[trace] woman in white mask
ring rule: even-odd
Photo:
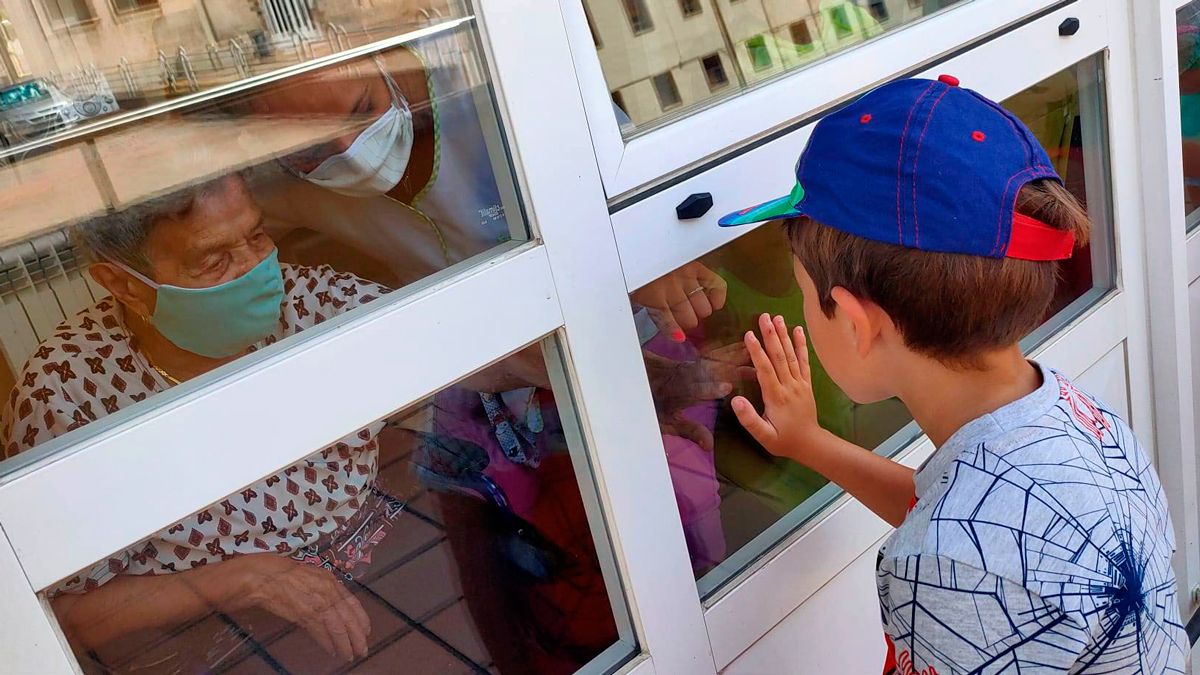
[[[257,195],[277,237],[284,238],[288,230],[301,229],[319,234],[327,251],[334,242],[355,252],[371,269],[386,268],[389,282],[399,287],[489,249],[512,238],[506,201],[512,201],[511,188],[502,191],[498,183],[511,186],[511,176],[497,177],[492,168],[506,165],[492,160],[488,149],[499,149],[488,87],[468,85],[463,69],[447,65],[428,68],[420,53],[428,44],[409,44],[378,56],[362,58],[256,94],[249,102],[255,115],[323,119],[347,125],[347,133],[280,159],[290,176],[272,182]],[[524,231],[523,223],[515,222],[516,232]]]
[[[345,196],[362,198],[384,196],[399,184],[407,170],[413,147],[413,120],[410,106],[391,76],[386,73],[380,60],[380,73],[388,89],[391,99],[388,109],[357,136],[346,150],[325,158],[310,171],[297,173],[306,181]]]

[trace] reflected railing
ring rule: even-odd
[[[374,40],[370,28],[353,31],[335,26],[341,51],[328,49],[328,43],[305,40],[274,45],[269,49],[247,48],[238,37],[230,38],[227,47],[231,63],[226,65],[216,44],[193,49],[180,45],[173,60],[163,49],[153,61],[131,62],[124,57],[114,67],[100,68],[93,65],[66,75],[50,71],[44,79],[77,94],[79,82],[88,81],[99,84],[117,101],[133,102],[129,108],[76,124],[68,121],[52,133],[8,143],[0,152],[0,162],[17,158],[64,141],[77,139],[154,115],[187,108],[200,102],[357,58],[365,54],[448,33],[477,19],[473,14],[417,28],[389,38]],[[207,63],[180,57],[202,51],[208,55]],[[180,79],[187,82],[195,81],[194,90],[178,94]]]

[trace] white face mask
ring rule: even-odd
[[[327,158],[313,170],[301,176],[308,182],[350,197],[372,197],[385,194],[398,184],[406,171],[413,145],[413,122],[409,106],[390,77],[383,73],[393,99],[391,108],[360,134],[347,150]]]

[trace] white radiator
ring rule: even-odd
[[[93,282],[66,231],[62,230],[41,236],[0,250],[0,346],[13,373],[18,373],[24,362],[43,340],[64,320],[108,294],[104,289]]]

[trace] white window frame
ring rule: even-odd
[[[1098,53],[1105,59],[1105,95],[1117,287],[1041,345],[1032,355],[1072,376],[1079,376],[1115,349],[1123,349],[1127,366],[1131,423],[1158,459],[1172,506],[1180,549],[1177,565],[1182,588],[1190,588],[1196,573],[1195,521],[1196,485],[1194,463],[1184,424],[1163,421],[1163,404],[1151,405],[1151,394],[1177,393],[1176,370],[1151,370],[1150,352],[1163,336],[1151,337],[1148,325],[1147,249],[1143,244],[1143,213],[1137,121],[1129,6],[1124,0],[1076,0],[1016,27],[995,20],[1001,5],[978,1],[882,39],[629,142],[620,169],[625,172],[635,145],[684,130],[701,117],[708,133],[676,145],[675,159],[727,129],[770,128],[770,112],[748,102],[785,94],[803,99],[805,78],[821,79],[826,99],[815,105],[817,111],[853,96],[877,82],[910,73],[931,77],[951,72],[966,85],[999,101]],[[652,183],[646,193],[610,201],[614,228],[630,291],[736,238],[746,230],[717,228],[715,220],[723,213],[788,192],[792,167],[811,125],[694,175],[690,171],[678,179],[610,183],[610,194],[634,184]],[[883,536],[889,528],[858,503],[844,497],[769,552],[731,584],[704,603],[717,669],[722,669]],[[933,28],[977,45],[966,51],[938,48],[955,56],[915,72],[893,56],[922,53]],[[693,192],[712,192],[715,207],[699,220],[679,221],[673,207]],[[932,446],[922,438],[900,454],[901,461],[915,466],[930,454]],[[878,53],[886,48],[891,56],[871,65],[869,77],[848,66],[867,52]],[[990,13],[999,36],[956,33],[965,25],[978,26]],[[1058,26],[1069,17],[1081,19],[1081,31],[1072,37],[1059,37]],[[1026,3],[1007,3],[1012,11],[1037,9]],[[1188,593],[1182,592],[1181,611],[1191,610]],[[656,170],[671,172],[675,167],[658,163]],[[847,79],[861,84],[861,89],[848,88]],[[792,104],[793,114],[810,114]],[[597,146],[603,171],[604,148]],[[1151,372],[1167,373],[1155,380]]]
[[[1152,67],[1163,76],[1162,107],[1155,106],[1159,95],[1144,105],[1145,112],[1162,132],[1160,154],[1155,156],[1160,169],[1167,169],[1178,177],[1178,186],[1172,185],[1177,180],[1173,179],[1147,192],[1146,199],[1156,198],[1161,208],[1177,208],[1178,214],[1171,214],[1171,223],[1183,222],[1183,244],[1186,251],[1187,279],[1189,283],[1200,278],[1200,226],[1188,233],[1183,193],[1183,160],[1181,148],[1171,148],[1173,138],[1177,146],[1182,136],[1180,110],[1175,102],[1180,94],[1180,65],[1174,51],[1175,41],[1176,12],[1193,0],[1157,0],[1158,7],[1146,7],[1148,16],[1143,23],[1135,26],[1139,49],[1145,49],[1148,67]],[[1180,246],[1180,239],[1174,238],[1171,245]],[[1158,63],[1158,55],[1162,55],[1162,62]]]
[[[535,225],[535,238],[465,271],[445,273],[338,325],[292,347],[243,359],[215,381],[188,383],[158,397],[147,413],[115,415],[49,444],[54,453],[0,478],[0,574],[5,603],[0,610],[0,659],[14,672],[79,672],[48,605],[35,592],[302,457],[366,423],[395,412],[549,334],[567,357],[565,377],[587,450],[580,476],[599,485],[599,499],[588,511],[600,518],[616,569],[609,589],[629,608],[631,628],[642,652],[621,672],[715,672],[700,605],[691,581],[690,564],[661,446],[637,348],[638,343],[597,168],[590,156],[591,140],[575,88],[543,86],[574,78],[562,16],[555,0],[514,0],[482,4],[480,21],[526,209]],[[355,398],[307,395],[317,386],[330,390],[359,392]],[[153,481],[153,477],[187,475],[187,481]],[[495,289],[505,289],[512,302],[496,302]],[[554,268],[578,273],[555,275]]]
[[[1190,0],[1159,0],[1134,27],[1138,55],[1146,62],[1140,64],[1139,77],[1162,77],[1163,88],[1148,94],[1142,102],[1144,125],[1143,161],[1147,163],[1145,199],[1161,208],[1147,211],[1147,221],[1163,224],[1151,236],[1150,246],[1164,265],[1151,265],[1152,330],[1157,340],[1155,368],[1176,369],[1182,379],[1173,385],[1164,382],[1154,395],[1167,397],[1161,416],[1167,437],[1175,439],[1192,462],[1180,461],[1175,468],[1200,486],[1200,413],[1195,406],[1200,403],[1200,348],[1191,341],[1200,331],[1200,303],[1192,300],[1200,280],[1200,226],[1186,232],[1190,214],[1185,214],[1181,133],[1179,70],[1176,42],[1177,10],[1188,4]],[[1189,612],[1182,617],[1187,626],[1200,614],[1200,573],[1191,574],[1185,591],[1191,601]],[[1179,543],[1194,571],[1200,563],[1200,524],[1195,524],[1187,541]],[[1195,495],[1191,511],[1199,522],[1200,496]],[[1200,658],[1200,646],[1193,645],[1192,660]]]

